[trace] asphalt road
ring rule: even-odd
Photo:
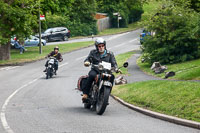
[[[195,129],[182,126],[171,123],[150,117],[134,111],[127,108],[117,102],[110,97],[109,104],[104,114],[100,116],[90,110],[84,109],[81,100],[80,92],[76,91],[75,88],[79,77],[88,73],[89,69],[83,66],[83,61],[93,47],[86,48],[63,55],[64,61],[59,64],[59,68],[58,75],[50,79],[46,80],[43,71],[46,60],[38,61],[34,63],[30,63],[23,66],[7,67],[0,69],[0,112],[1,114],[0,133],[95,133],[169,133],[200,133],[200,130]],[[107,48],[115,53],[115,55],[129,51],[139,49],[139,36],[140,30],[135,31],[113,36],[107,37]]]

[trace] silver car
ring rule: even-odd
[[[35,46],[39,46],[39,38],[38,38],[34,36],[30,36],[29,38],[25,39],[24,46],[27,47]],[[42,39],[41,38],[41,43],[44,47],[46,44],[46,40]],[[11,38],[11,46],[14,47],[14,40],[15,39]]]
[[[27,38],[24,43],[24,45],[28,47],[31,46],[39,46],[39,38],[38,38],[34,36],[30,36],[30,38]],[[41,43],[44,47],[46,44],[46,40],[42,39],[41,38]]]

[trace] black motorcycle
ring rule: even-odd
[[[88,98],[84,104],[84,108],[95,110],[97,114],[102,115],[104,112],[106,108],[109,103],[108,104],[109,98],[109,96],[111,92],[113,86],[110,80],[112,75],[111,76],[112,72],[115,72],[113,68],[111,68],[111,63],[103,62],[102,62],[97,65],[92,64],[92,67],[99,72],[96,77],[94,83],[93,81],[92,86],[89,93]],[[128,62],[125,62],[123,66],[124,68],[128,67]]]
[[[46,79],[51,78],[52,78],[52,76],[56,74],[55,67],[55,62],[57,62],[57,59],[54,57],[49,57],[48,61],[48,65],[46,69],[47,69],[46,72]]]

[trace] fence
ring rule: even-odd
[[[99,33],[100,32],[106,29],[110,28],[110,21],[109,17],[104,17],[106,18],[98,19],[97,21],[97,25]]]

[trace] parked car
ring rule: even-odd
[[[151,35],[151,32],[149,32],[144,29],[143,30],[141,34],[140,32],[140,43],[142,44],[144,41],[144,37],[147,35]]]
[[[34,36],[30,36],[30,38],[27,38],[24,43],[24,46],[28,46],[26,47],[31,46],[39,46],[39,38],[38,38]],[[42,39],[41,38],[41,43],[44,47],[46,44],[46,40]]]
[[[24,46],[26,47],[35,46],[39,46],[39,38],[38,38],[34,36],[30,36],[29,38],[25,39]],[[14,37],[12,38],[11,39],[11,47],[14,47],[14,43],[15,39],[14,41],[15,37]],[[41,43],[44,47],[46,44],[46,40],[42,39],[41,38]]]
[[[51,28],[47,29],[44,33],[41,34],[41,38],[46,40],[47,42],[52,41],[60,40],[67,41],[68,39],[69,37],[70,39],[70,30],[69,30],[65,27],[54,27],[56,28]],[[37,36],[38,38],[38,35]]]

